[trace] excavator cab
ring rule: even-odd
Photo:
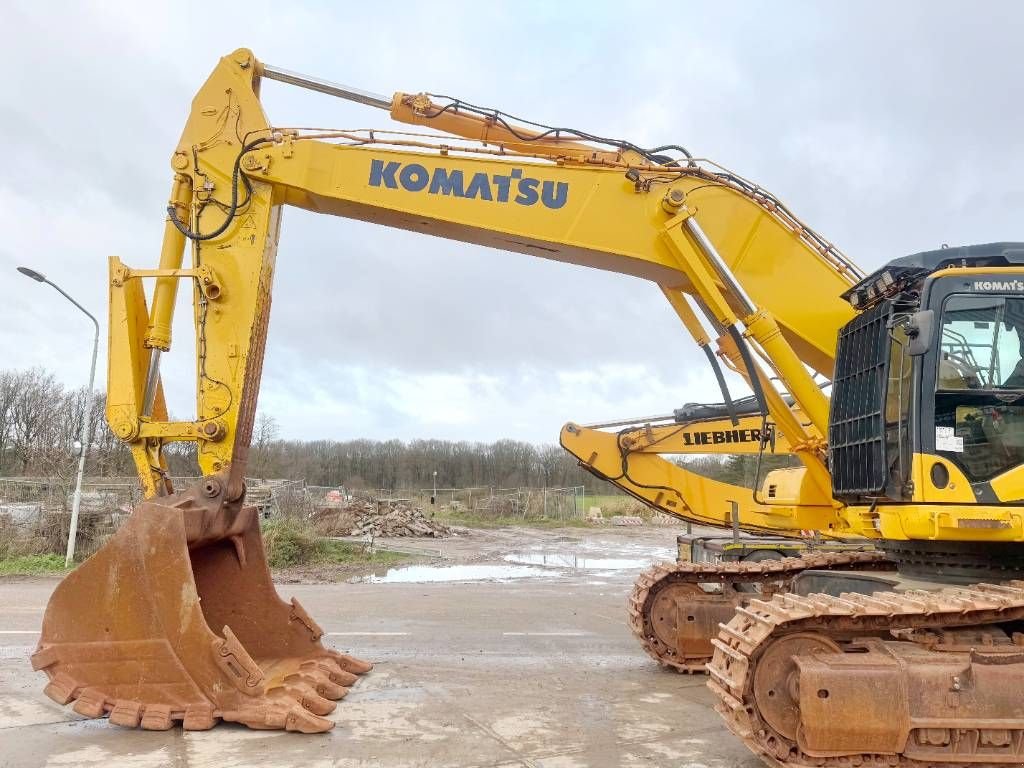
[[[1024,532],[1021,528],[1024,482],[1024,244],[1003,242],[924,252],[890,262],[843,294],[858,314],[839,331],[828,425],[828,457],[833,496],[875,536],[873,543],[899,573],[880,581],[805,570],[789,583],[793,592],[739,608],[714,641],[709,685],[731,730],[776,766],[1022,766],[1021,687],[1024,674],[1020,629],[1024,609]]]
[[[1024,477],[1017,472],[1024,461],[1024,243],[997,243],[924,252],[891,262],[844,294],[859,313],[839,334],[829,437],[834,496],[848,502],[890,504],[953,501],[969,504],[1009,504],[1024,499]]]

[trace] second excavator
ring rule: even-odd
[[[757,400],[749,398],[711,405],[690,404],[662,416],[587,425],[568,424],[562,431],[562,444],[589,471],[664,514],[712,528],[729,528],[732,536],[717,538],[703,533],[678,537],[678,560],[674,563],[655,563],[639,575],[627,601],[627,621],[644,651],[660,665],[685,673],[703,673],[712,658],[719,626],[751,600],[790,590],[795,579],[805,571],[894,571],[894,563],[875,552],[871,542],[861,537],[821,536],[818,532],[781,529],[773,521],[772,508],[748,488],[702,476],[692,469],[664,458],[699,455],[756,457],[755,479],[764,475],[760,467],[764,457],[793,459],[788,439],[762,416]],[[796,407],[793,414],[804,427],[810,427]]]

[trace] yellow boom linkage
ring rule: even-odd
[[[793,453],[788,439],[759,416],[737,416],[735,425],[730,418],[710,418],[674,423],[638,423],[610,432],[605,425],[582,426],[570,423],[563,427],[560,438],[562,447],[578,458],[586,469],[652,507],[683,520],[721,527],[736,525],[748,532],[778,533],[804,518],[798,513],[795,518],[788,507],[780,518],[773,506],[748,488],[710,479],[666,459],[664,455],[787,455]],[[794,469],[772,471],[773,497],[785,477],[799,481],[802,470]]]

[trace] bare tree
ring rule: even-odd
[[[557,476],[557,471],[567,453],[560,446],[552,445],[543,445],[537,451],[537,463],[543,475],[543,485],[546,487],[551,487],[556,484],[552,482]]]
[[[17,374],[12,371],[0,371],[0,472],[2,472],[12,434],[12,412],[18,389],[19,381]]]
[[[54,427],[53,419],[60,403],[62,391],[53,374],[38,367],[17,374],[17,390],[11,410],[12,438],[12,446],[16,455],[20,459],[22,475],[26,473],[34,455],[43,453],[46,449],[52,447],[52,441],[45,439],[47,431],[52,431]]]
[[[259,411],[254,422],[252,452],[253,459],[251,471],[256,475],[262,477],[266,475],[269,465],[269,450],[273,441],[277,439],[279,432],[278,424],[275,418],[266,412]]]

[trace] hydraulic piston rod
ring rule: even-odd
[[[757,307],[739,282],[732,273],[728,266],[704,231],[694,217],[690,216],[684,220],[684,225],[700,247],[701,251],[711,264],[719,277],[726,284],[729,289],[742,303],[747,314],[752,314],[757,311]]]
[[[616,427],[633,426],[643,424],[649,424],[667,422],[671,422],[675,420],[674,414],[665,414],[656,416],[628,419],[581,425],[585,428],[592,429],[602,429]]]
[[[386,96],[366,91],[356,88],[296,73],[266,64],[262,64],[262,71],[263,77],[316,91],[369,106],[385,110],[390,110],[392,105],[392,99]]]

